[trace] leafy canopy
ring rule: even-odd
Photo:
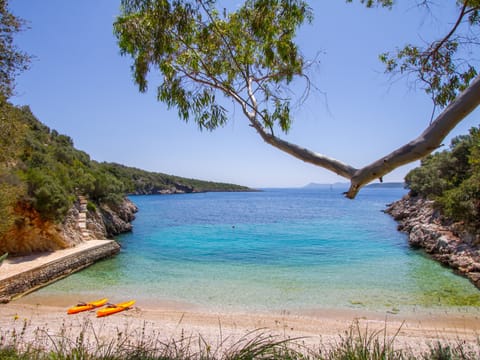
[[[14,41],[14,35],[22,30],[25,24],[23,20],[15,16],[9,12],[7,0],[0,0],[0,96],[4,98],[8,98],[12,95],[14,90],[15,78],[18,73],[27,69],[30,61],[30,56],[16,48]]]
[[[386,65],[386,71],[391,73],[414,74],[434,103],[442,107],[449,105],[418,138],[370,164],[359,169],[332,158],[284,140],[273,134],[276,126],[286,133],[291,127],[291,91],[287,86],[295,79],[305,79],[307,94],[310,85],[306,72],[309,64],[302,56],[295,42],[295,34],[301,25],[312,20],[312,12],[305,0],[247,0],[239,7],[233,9],[222,8],[223,2],[211,0],[122,0],[122,12],[113,26],[122,54],[132,56],[134,78],[141,92],[147,90],[149,71],[159,72],[158,100],[178,110],[179,117],[186,121],[192,117],[201,129],[212,130],[227,123],[227,111],[223,105],[226,98],[240,106],[249,123],[265,142],[301,160],[327,169],[350,180],[351,185],[346,197],[354,198],[361,187],[400,166],[419,159],[434,151],[450,131],[480,104],[480,82],[475,66],[478,61],[465,59],[462,45],[478,46],[476,33],[479,22],[480,0],[455,1],[459,14],[451,30],[442,38],[423,47],[408,45],[392,54],[384,53],[379,57]],[[367,7],[377,6],[391,8],[394,4],[394,0],[358,0]],[[423,5],[428,6],[429,1],[422,1]]]
[[[421,86],[432,99],[435,105],[442,107],[446,106],[457,97],[460,92],[466,89],[477,74],[475,62],[471,55],[473,47],[478,46],[478,27],[480,23],[480,0],[464,0],[456,2],[458,9],[457,19],[452,19],[452,26],[449,32],[442,37],[424,46],[408,44],[392,53],[387,52],[380,55],[380,59],[386,66],[386,72],[395,74],[412,75],[420,82]],[[428,6],[429,2],[423,2],[424,6]]]
[[[214,0],[122,0],[122,12],[113,26],[122,53],[135,59],[132,67],[135,80],[142,92],[147,89],[147,75],[152,68],[160,71],[162,78],[158,91],[158,99],[177,109],[180,117],[186,121],[193,117],[201,129],[213,130],[227,121],[226,109],[222,105],[220,99],[224,96],[240,104],[245,113],[252,112],[261,119],[261,123],[266,129],[278,124],[285,133],[291,126],[290,112],[291,100],[286,87],[295,76],[305,76],[306,63],[295,43],[295,33],[304,22],[312,20],[313,15],[307,3],[299,0],[248,0],[232,11],[228,11]],[[457,19],[447,35],[424,46],[409,44],[392,52],[385,52],[379,56],[386,67],[386,72],[394,74],[413,74],[437,106],[444,107],[466,88],[477,74],[476,66],[465,57],[465,46],[476,46],[478,42],[475,31],[480,23],[480,0],[457,1],[458,11]],[[391,9],[395,3],[391,0],[359,0],[367,7],[379,6]],[[428,6],[429,2],[422,2],[423,6]]]
[[[228,114],[219,100],[223,96],[240,104],[245,112],[255,111],[261,118],[263,125],[270,128],[276,123],[285,132],[290,128],[290,100],[283,87],[291,82],[295,76],[304,74],[304,61],[294,42],[295,32],[301,24],[312,19],[311,11],[305,1],[285,0],[249,0],[233,12],[217,10],[215,1],[157,0],[140,1],[136,0],[122,0],[123,12],[113,26],[122,53],[130,55],[134,59],[133,70],[135,81],[141,91],[145,91],[148,85],[147,76],[152,67],[160,71],[162,78],[158,91],[158,99],[171,107],[177,107],[180,118],[186,121],[193,117],[201,129],[212,130],[226,123]]]

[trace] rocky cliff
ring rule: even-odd
[[[87,239],[82,233],[79,228],[78,220],[82,211],[81,201],[77,201],[68,213],[62,227],[62,235],[71,247],[85,240],[92,239],[106,239],[122,233],[128,232],[132,230],[132,226],[131,222],[135,219],[135,214],[138,210],[137,206],[126,197],[121,204],[113,206],[105,204],[98,206],[89,206],[86,211],[85,222],[86,220],[86,228],[88,235]]]
[[[98,206],[92,205],[83,209],[78,199],[68,211],[63,223],[57,223],[50,220],[45,220],[29,203],[19,203],[15,209],[17,219],[13,227],[0,237],[0,254],[7,252],[12,256],[22,256],[40,252],[51,251],[72,247],[86,240],[111,238],[116,235],[132,230],[132,222],[138,209],[131,201],[125,198],[118,206],[102,205]],[[80,220],[83,212],[86,230],[80,226]]]
[[[399,223],[398,230],[408,233],[408,240],[410,245],[415,248],[421,248],[434,259],[451,268],[457,273],[466,277],[480,289],[480,236],[469,233],[465,230],[462,223],[458,223],[452,222],[442,216],[439,211],[435,209],[433,202],[420,197],[414,197],[407,194],[404,198],[388,206],[385,212],[389,214]]]
[[[38,252],[57,250],[65,248],[75,244],[75,240],[64,236],[62,233],[62,225],[45,219],[29,203],[18,203],[15,208],[15,215],[16,219],[12,226],[4,233],[0,237],[0,255],[7,252],[12,256],[26,255]]]

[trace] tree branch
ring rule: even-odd
[[[191,96],[190,81],[198,85],[194,90],[199,92],[203,88],[217,90],[240,105],[250,124],[265,142],[301,160],[327,169],[350,180],[351,186],[346,194],[347,198],[354,198],[361,187],[402,165],[423,158],[439,147],[441,143],[452,129],[480,104],[480,75],[475,78],[465,90],[456,97],[419,137],[389,154],[360,169],[354,167],[279,138],[268,127],[273,120],[279,120],[281,126],[288,129],[290,99],[286,98],[287,104],[282,103],[282,84],[288,84],[294,76],[304,76],[305,66],[290,38],[285,44],[292,47],[288,53],[292,58],[283,64],[284,51],[277,50],[275,61],[262,61],[265,52],[263,44],[256,42],[243,43],[248,30],[243,29],[244,21],[248,20],[244,14],[232,24],[233,16],[226,24],[228,31],[224,33],[215,13],[209,11],[209,1],[198,0],[201,8],[197,12],[203,11],[208,15],[207,23],[195,23],[168,14],[164,16],[180,23],[183,27],[171,27],[152,17],[156,30],[155,34],[147,34],[145,40],[136,33],[141,33],[141,29],[127,29],[118,27],[116,31],[123,52],[137,58],[144,55],[143,50],[160,49],[156,59],[145,59],[140,57],[140,62],[135,65],[137,73],[145,78],[151,63],[158,65],[161,71],[169,78],[178,76],[186,82],[182,86]],[[440,68],[451,65],[450,57],[445,61],[446,57],[451,55],[448,48],[444,57],[440,56],[437,65],[435,55],[444,55],[439,52],[452,37],[467,14],[474,10],[467,7],[468,0],[464,0],[460,15],[450,32],[441,40],[430,45],[429,51],[419,54],[402,54],[403,58],[417,60],[420,55],[424,60],[423,65]],[[217,48],[205,47],[203,37],[192,36],[206,29],[211,31],[209,24],[212,24],[215,39],[221,43]],[[179,101],[173,93],[170,103],[192,110],[184,104],[185,98],[181,96]],[[293,14],[291,19],[286,19],[296,28],[303,20],[302,16]],[[459,75],[465,75],[461,87],[466,86],[474,75],[474,71]],[[146,10],[139,5],[132,4],[126,15],[138,10],[140,14]],[[265,30],[269,36],[277,36],[283,30],[273,27]],[[156,35],[159,30],[172,32],[168,38],[157,39]],[[391,71],[397,66],[397,60],[388,61],[385,54],[385,60]],[[165,47],[165,40],[173,40],[175,47]],[[406,61],[407,70],[419,64]],[[161,68],[164,64],[175,68],[173,72]],[[268,105],[276,106],[272,115],[268,113]],[[406,50],[417,50],[416,47],[406,47]],[[447,75],[456,70],[447,68]],[[457,94],[458,85],[450,97]],[[429,88],[436,90],[433,84]],[[424,81],[430,80],[425,76]],[[421,69],[426,72],[431,70]]]
[[[460,94],[431,124],[419,137],[389,154],[362,168],[357,169],[349,165],[286,141],[266,132],[262,125],[256,118],[257,113],[244,111],[250,123],[265,142],[305,162],[320,166],[350,180],[351,184],[346,196],[351,199],[355,198],[361,188],[372,181],[382,177],[398,167],[423,158],[439,147],[441,143],[451,130],[480,104],[480,74],[472,82],[469,87]]]
[[[256,119],[255,114],[249,113],[245,113],[250,121],[251,125],[263,139],[267,143],[305,162],[322,167],[346,178],[351,179],[358,170],[337,160],[312,151],[281,139],[271,134],[267,133],[259,121]]]
[[[468,6],[468,1],[464,1],[464,3],[461,10],[456,22],[448,34],[440,41],[437,44],[433,49],[428,51],[428,54],[426,58],[423,63],[426,64],[431,56],[432,56],[437,53],[442,46],[451,38],[461,23],[463,19],[466,14],[467,4]]]
[[[343,177],[350,179],[355,174],[357,170],[349,165],[341,162],[337,160],[312,151],[281,139],[271,134],[270,134],[264,132],[260,134],[264,141],[269,144],[305,162],[319,166],[331,171]]]
[[[347,197],[353,199],[359,191],[361,187],[376,179],[381,177],[398,167],[411,162],[421,159],[439,147],[441,143],[451,130],[480,104],[480,76],[477,76],[467,89],[462,92],[431,124],[419,137],[389,154],[385,156],[357,171],[351,179],[351,185],[349,190],[346,194]]]

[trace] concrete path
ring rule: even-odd
[[[0,281],[9,278],[45,265],[51,263],[68,256],[90,250],[110,243],[114,240],[89,240],[74,247],[56,251],[39,253],[31,255],[11,258],[7,258],[0,267]]]

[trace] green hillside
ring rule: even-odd
[[[6,102],[2,102],[0,109],[0,210],[4,215],[0,223],[0,236],[21,219],[18,208],[27,208],[39,213],[43,219],[55,223],[61,222],[68,210],[79,195],[84,195],[94,204],[109,203],[114,204],[120,202],[126,194],[176,193],[181,192],[225,191],[248,191],[248,188],[236,185],[210,182],[184,178],[158,173],[153,173],[112,163],[99,163],[90,159],[88,154],[75,148],[71,138],[47,127],[35,118],[28,107],[15,107]]]
[[[243,186],[231,184],[206,181],[195,179],[184,178],[166,174],[147,171],[114,163],[102,163],[98,165],[110,174],[121,180],[124,186],[125,192],[129,194],[146,194],[175,193],[208,192],[216,192],[223,191],[227,192],[234,191],[253,191]]]

